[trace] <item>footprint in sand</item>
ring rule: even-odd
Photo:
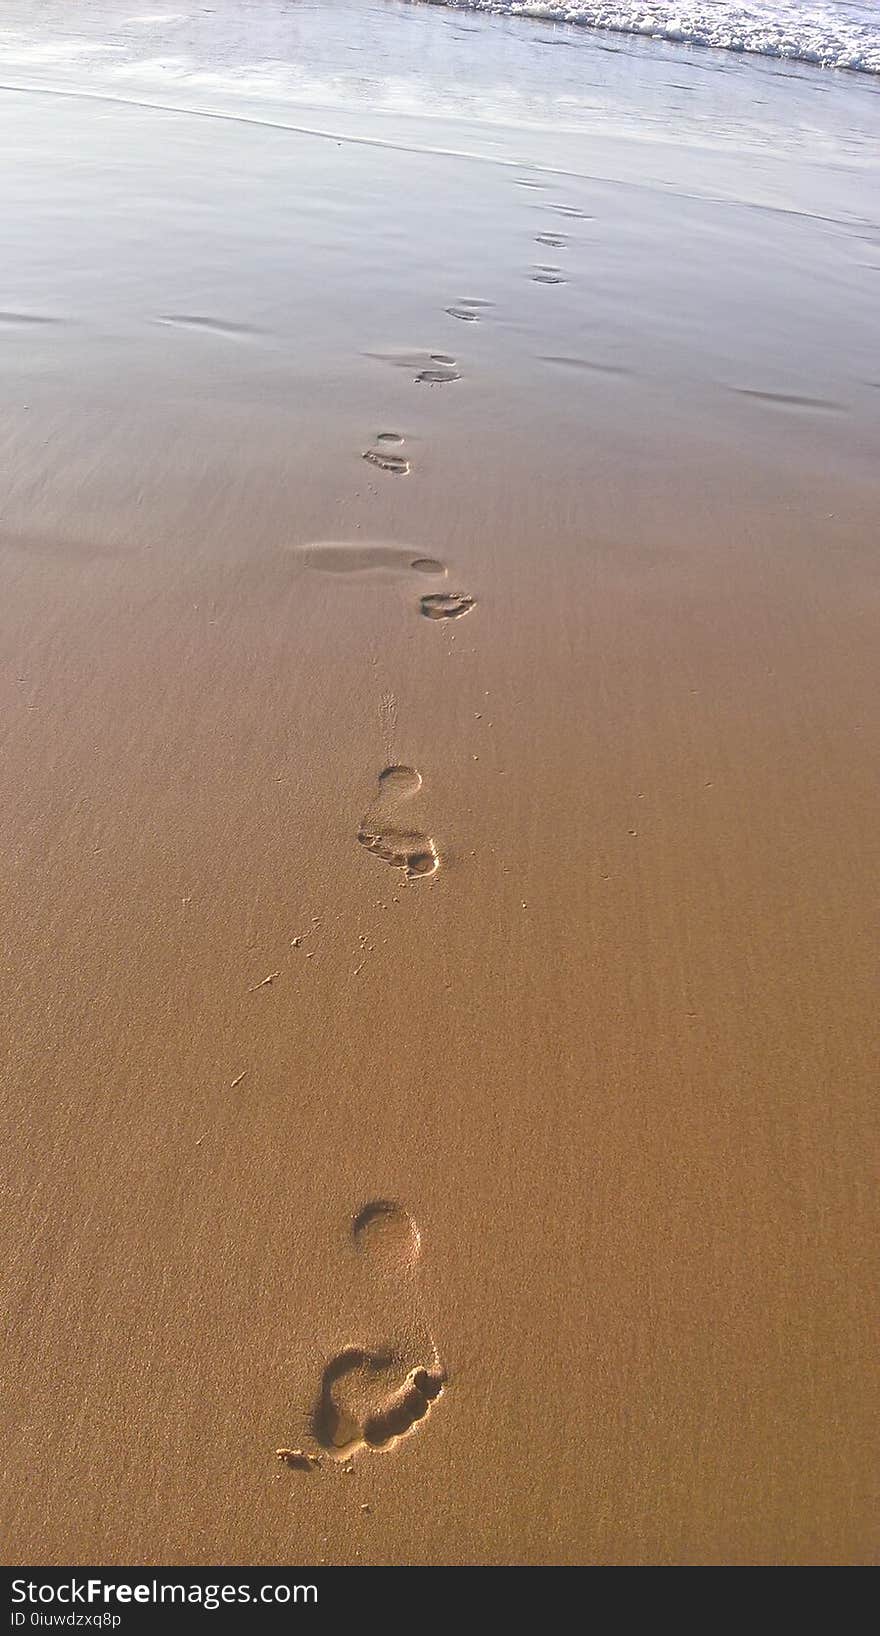
[[[490,307],[494,304],[486,300],[464,299],[453,305],[446,308],[447,314],[461,321],[473,323],[479,321],[481,310]]]
[[[318,1447],[335,1460],[349,1459],[363,1449],[390,1451],[428,1415],[447,1383],[433,1340],[425,1332],[418,1342],[412,1340],[406,1345],[357,1343],[344,1347],[325,1366],[311,1418],[311,1433]],[[392,1303],[416,1271],[421,1249],[420,1231],[410,1213],[394,1200],[376,1199],[363,1206],[351,1225],[351,1244],[385,1299]],[[410,1353],[417,1344],[424,1348],[421,1361],[415,1361]]]
[[[367,355],[411,372],[416,383],[436,385],[460,380],[456,357],[443,353],[415,352],[417,353],[399,352],[400,353],[373,353]]]
[[[350,1346],[337,1355],[324,1369],[319,1400],[312,1418],[312,1432],[319,1445],[334,1458],[347,1458],[364,1448],[387,1451],[424,1419],[443,1389],[445,1376],[440,1368],[420,1366],[407,1372],[404,1358],[390,1350],[373,1352]]]
[[[442,384],[461,379],[455,361],[451,356],[441,354],[431,354],[431,363],[417,371],[414,378],[417,383],[434,385]]]
[[[440,862],[434,840],[424,832],[402,826],[396,821],[399,808],[417,795],[423,782],[420,772],[411,766],[396,764],[385,767],[379,775],[377,800],[361,820],[357,833],[358,842],[370,852],[394,867],[402,869],[409,879],[425,878],[436,873]]]
[[[366,1203],[353,1219],[351,1232],[354,1245],[360,1255],[368,1258],[377,1269],[398,1272],[414,1267],[419,1258],[421,1249],[421,1236],[414,1218],[395,1201],[378,1197]]]
[[[472,610],[476,603],[476,599],[463,593],[431,593],[420,597],[420,608],[423,616],[433,620],[443,620],[460,618]]]
[[[307,568],[323,573],[354,578],[369,574],[416,574],[439,578],[447,576],[446,564],[436,558],[417,555],[415,548],[376,542],[320,541],[304,546],[298,553]],[[420,597],[420,613],[431,620],[445,620],[459,618],[474,606],[476,599],[461,592],[449,593],[431,593]],[[419,872],[431,873],[427,868]]]
[[[404,440],[400,434],[389,432],[378,433],[373,446],[363,452],[363,458],[381,470],[397,475],[407,475],[411,468],[410,462],[402,452]]]
[[[563,285],[566,281],[559,267],[542,265],[537,265],[530,275],[533,281],[547,285]]]

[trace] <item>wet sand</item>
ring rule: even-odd
[[[9,245],[0,323],[4,936],[4,1308],[7,1332],[6,1560],[35,1563],[856,1563],[874,1560],[871,1194],[873,937],[867,886],[876,852],[871,762],[877,739],[876,384],[869,376],[878,244],[852,154],[841,209],[787,210],[769,170],[704,155],[691,189],[563,171],[526,132],[458,156],[455,130],[391,147],[252,123],[20,89],[0,102],[18,157],[0,184]],[[450,21],[406,8],[428,40]],[[819,197],[805,158],[790,190]]]

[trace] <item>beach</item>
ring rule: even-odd
[[[876,78],[425,5],[223,5],[150,23],[105,0],[83,15],[13,6],[2,61],[4,268],[0,290],[0,503],[4,1068],[5,1560],[41,1564],[862,1564],[876,1559],[872,1136],[876,1118],[876,797],[878,601]]]

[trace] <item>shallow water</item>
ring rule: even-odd
[[[5,234],[2,397],[30,404],[68,378],[111,398],[186,391],[187,357],[208,370],[225,400],[273,406],[307,377],[318,422],[342,374],[357,398],[378,355],[431,396],[457,397],[457,346],[478,348],[483,382],[539,367],[605,437],[624,427],[630,402],[658,402],[681,434],[760,439],[768,413],[787,424],[794,449],[812,460],[818,441],[859,464],[872,448],[877,389],[870,359],[880,247],[873,186],[879,99],[872,80],[626,39],[612,55],[585,29],[539,30],[499,16],[468,19],[442,9],[344,0],[337,6],[225,0],[213,10],[136,15],[114,3],[6,8],[0,116],[14,160],[0,178]],[[29,487],[17,486],[12,506],[26,532]],[[28,441],[29,413],[15,411],[16,436]],[[589,395],[574,367],[594,374]],[[425,335],[426,310],[441,320]]]
[[[661,40],[622,36],[503,15],[468,14],[394,0],[342,0],[330,7],[321,0],[220,0],[211,10],[189,7],[133,15],[123,0],[99,0],[93,5],[10,0],[0,24],[0,76],[6,82],[161,103],[261,119],[308,124],[328,131],[420,145],[440,142],[487,156],[510,157],[511,131],[516,130],[516,156],[594,172],[599,161],[615,175],[681,175],[676,149],[754,156],[754,188],[780,186],[780,165],[830,164],[866,170],[876,157],[880,92],[869,77],[824,74],[813,67],[678,46]]]
[[[461,9],[507,15],[528,20],[545,20],[663,40],[682,45],[694,45],[874,74],[880,73],[880,11],[875,0],[710,0],[583,0],[436,0]]]

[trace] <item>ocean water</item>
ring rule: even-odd
[[[140,108],[175,109],[194,117],[237,119],[400,151],[448,153],[502,165],[526,165],[635,185],[856,220],[871,217],[880,123],[880,85],[875,72],[835,72],[806,61],[681,45],[672,24],[672,0],[513,4],[511,0],[260,0],[165,0],[140,10],[137,0],[5,0],[0,12],[0,90],[5,97],[95,98]],[[828,49],[834,27],[848,32],[852,66],[858,35],[865,64],[879,32],[880,0],[751,0],[747,3],[679,1],[679,32],[700,13],[723,44],[722,18],[788,16],[801,27],[804,53],[824,16]],[[667,16],[663,37],[557,23],[562,12],[583,24],[589,14],[617,17],[620,28]]]
[[[746,0],[606,0],[429,0],[458,9],[570,24],[669,41],[880,75],[880,3],[876,0]]]

